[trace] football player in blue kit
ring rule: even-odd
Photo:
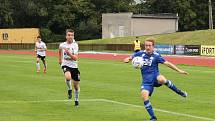
[[[145,50],[141,51],[138,52],[129,57],[124,59],[124,62],[127,63],[133,59],[135,57],[142,57],[144,62],[142,67],[141,70],[142,77],[141,94],[142,99],[143,97],[145,107],[151,117],[152,118],[148,121],[153,121],[157,120],[156,116],[155,115],[151,104],[149,100],[149,98],[152,94],[154,89],[154,87],[159,87],[163,85],[165,85],[173,91],[179,95],[183,97],[187,97],[187,93],[186,92],[179,89],[175,86],[171,80],[166,79],[166,77],[160,74],[158,65],[161,64],[163,64],[172,69],[180,73],[181,74],[189,74],[185,71],[180,69],[170,62],[166,61],[160,54],[155,51],[154,52],[155,39],[153,38],[147,38],[144,44],[145,48]]]

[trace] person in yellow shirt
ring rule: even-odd
[[[137,36],[136,39],[133,43],[134,45],[134,51],[135,53],[140,51],[141,49],[141,44],[140,39],[139,41]]]

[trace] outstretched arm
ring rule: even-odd
[[[189,74],[185,71],[180,69],[175,65],[170,62],[167,61],[166,60],[163,64],[176,71],[180,73],[181,74]]]
[[[127,56],[124,60],[123,59],[124,63],[129,63],[132,59],[132,57],[130,56],[128,58]]]

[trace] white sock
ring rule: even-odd
[[[79,99],[80,87],[77,91],[75,88],[74,92],[75,96],[75,101],[79,101]]]
[[[67,86],[68,86],[68,90],[72,90],[71,81],[72,80],[66,80]]]
[[[40,63],[36,63],[37,70],[40,70]]]

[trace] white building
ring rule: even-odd
[[[108,13],[102,15],[102,38],[112,38],[117,37],[134,36],[149,35],[158,34],[173,33],[177,31],[178,31],[178,20],[179,18],[177,14],[155,14],[157,15],[151,14],[142,14],[124,13]]]

